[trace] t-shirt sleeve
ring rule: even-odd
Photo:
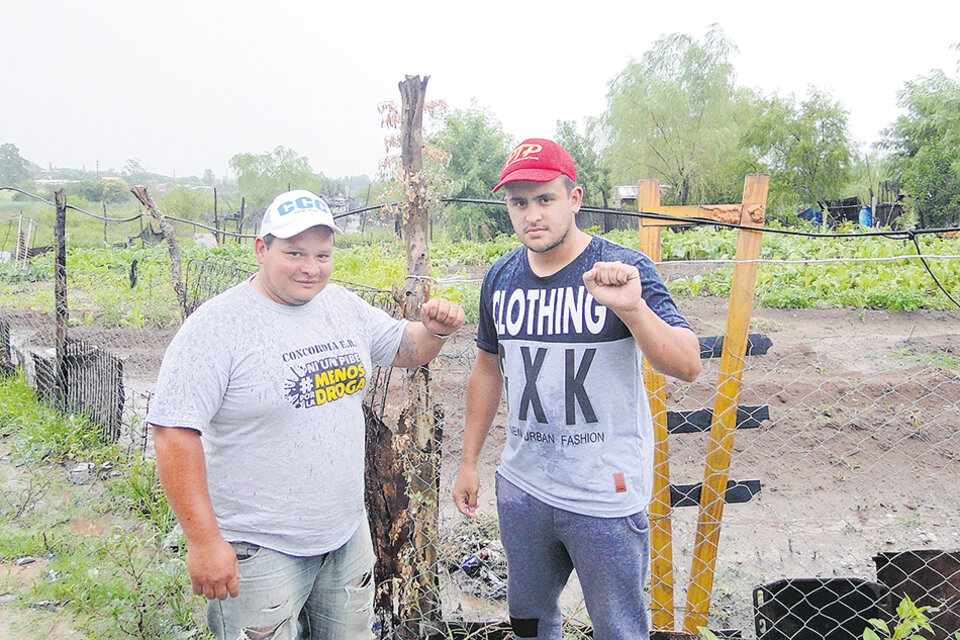
[[[199,317],[192,323],[190,318],[180,329],[167,349],[162,362],[155,392],[150,402],[147,422],[154,425],[168,427],[184,427],[203,432],[220,407],[229,380],[230,358],[228,349],[224,348],[222,331],[209,335],[203,318]]]
[[[370,351],[371,361],[374,365],[387,366],[392,363],[398,352],[402,340],[404,329],[409,322],[405,320],[397,320],[381,309],[370,305],[361,299],[357,298],[363,309],[363,320],[366,324],[370,333]]]
[[[677,307],[661,277],[653,261],[645,255],[641,254],[635,264],[640,274],[642,286],[642,296],[648,307],[669,325],[690,328],[689,324]]]
[[[485,276],[481,288],[479,307],[478,328],[476,342],[478,348],[489,353],[498,353],[498,337],[492,313],[492,300],[493,284],[498,265],[494,265]]]

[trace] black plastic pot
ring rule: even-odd
[[[757,640],[861,640],[865,628],[870,628],[869,618],[889,619],[890,608],[889,591],[881,585],[856,578],[806,578],[782,580],[754,588],[753,594]]]
[[[918,606],[938,607],[938,612],[927,612],[936,635],[930,640],[944,640],[960,629],[960,551],[950,551],[931,549],[895,552],[882,552],[873,557],[877,570],[878,581],[891,590],[897,604],[906,595]]]

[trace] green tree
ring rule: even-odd
[[[279,146],[271,152],[264,152],[259,154],[245,153],[236,154],[229,160],[229,165],[236,175],[239,194],[246,198],[247,210],[262,212],[276,195],[289,189],[306,189],[316,192],[322,191],[323,182],[321,178],[314,174],[306,157],[298,155],[294,150]]]
[[[735,46],[724,37],[720,28],[714,24],[701,42],[681,33],[660,38],[638,61],[633,61],[610,83],[607,109],[602,119],[609,144],[603,152],[604,163],[611,168],[613,179],[620,184],[634,184],[639,178],[656,178],[673,188],[673,199],[682,204],[695,201],[704,202],[729,195],[717,192],[717,185],[723,184],[725,173],[730,173],[731,151],[737,149],[740,135],[737,103],[741,97],[735,89],[733,68],[728,59]]]
[[[954,226],[960,225],[960,173],[956,170],[960,154],[956,147],[949,146],[938,140],[933,140],[921,147],[906,166],[902,175],[904,188],[909,193],[918,217],[918,225],[922,228],[932,228]]]
[[[772,191],[770,201],[784,205],[810,205],[843,196],[851,180],[852,153],[846,112],[839,103],[820,90],[811,89],[809,97],[797,106],[792,99],[776,97],[755,101],[755,111],[743,130],[742,143],[754,160],[752,170],[771,174]]]
[[[139,158],[129,158],[124,164],[121,174],[127,181],[130,185],[145,185],[149,180],[151,176],[142,165]]]
[[[503,131],[501,123],[488,112],[476,107],[468,109],[455,109],[444,116],[442,128],[428,138],[429,144],[443,152],[440,156],[428,160],[443,163],[444,174],[453,182],[448,197],[476,199],[491,199],[491,188],[496,185],[505,157],[510,152],[511,138]],[[487,238],[512,229],[508,214],[502,207],[493,207],[468,203],[456,203],[446,206],[444,218],[454,237]]]
[[[212,222],[213,212],[213,195],[212,190],[192,188],[184,184],[179,184],[173,189],[157,197],[158,204],[165,214],[191,220]],[[221,215],[226,205],[222,200],[219,204],[221,208]]]
[[[71,187],[70,192],[90,202],[122,203],[132,199],[129,187],[124,181],[114,179],[106,180],[85,180]]]
[[[0,186],[16,186],[31,177],[31,172],[26,161],[20,155],[18,147],[10,142],[0,145]]]
[[[597,120],[587,120],[585,131],[582,135],[574,121],[556,121],[556,142],[569,151],[574,160],[577,173],[577,183],[584,189],[584,205],[606,208],[613,188],[610,169],[602,164],[596,138]]]
[[[922,227],[952,226],[960,223],[960,80],[948,77],[940,70],[906,83],[899,95],[899,105],[906,111],[886,131],[880,147],[892,151],[891,159],[895,175],[900,179],[904,191],[908,193]]]

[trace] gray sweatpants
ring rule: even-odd
[[[513,632],[519,638],[534,638],[538,640],[561,640],[562,625],[558,599],[573,569],[577,572],[588,612],[594,627],[594,640],[647,640],[649,636],[649,621],[643,590],[649,563],[649,525],[646,511],[620,518],[600,518],[582,515],[552,507],[534,498],[497,474],[496,485],[500,532],[508,563],[508,604]]]

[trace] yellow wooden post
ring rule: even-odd
[[[687,610],[683,628],[687,633],[696,634],[699,628],[707,625],[729,469],[731,461],[737,409],[755,290],[757,266],[762,236],[760,230],[742,229],[739,234],[728,312],[726,335],[723,344],[717,393],[708,446],[690,579],[687,595]],[[759,227],[763,225],[770,176],[754,174],[746,176],[740,222],[744,226]]]
[[[644,360],[644,379],[653,419],[655,447],[654,454],[654,482],[652,500],[649,510],[651,555],[651,600],[653,629],[673,631],[675,622],[674,609],[674,574],[673,569],[669,458],[665,389],[666,383],[664,375],[654,369]],[[639,230],[640,250],[656,262],[661,261],[661,238],[659,225],[644,225],[644,218],[639,218]],[[657,180],[641,180],[638,185],[638,211],[652,211],[660,207],[659,184]]]

